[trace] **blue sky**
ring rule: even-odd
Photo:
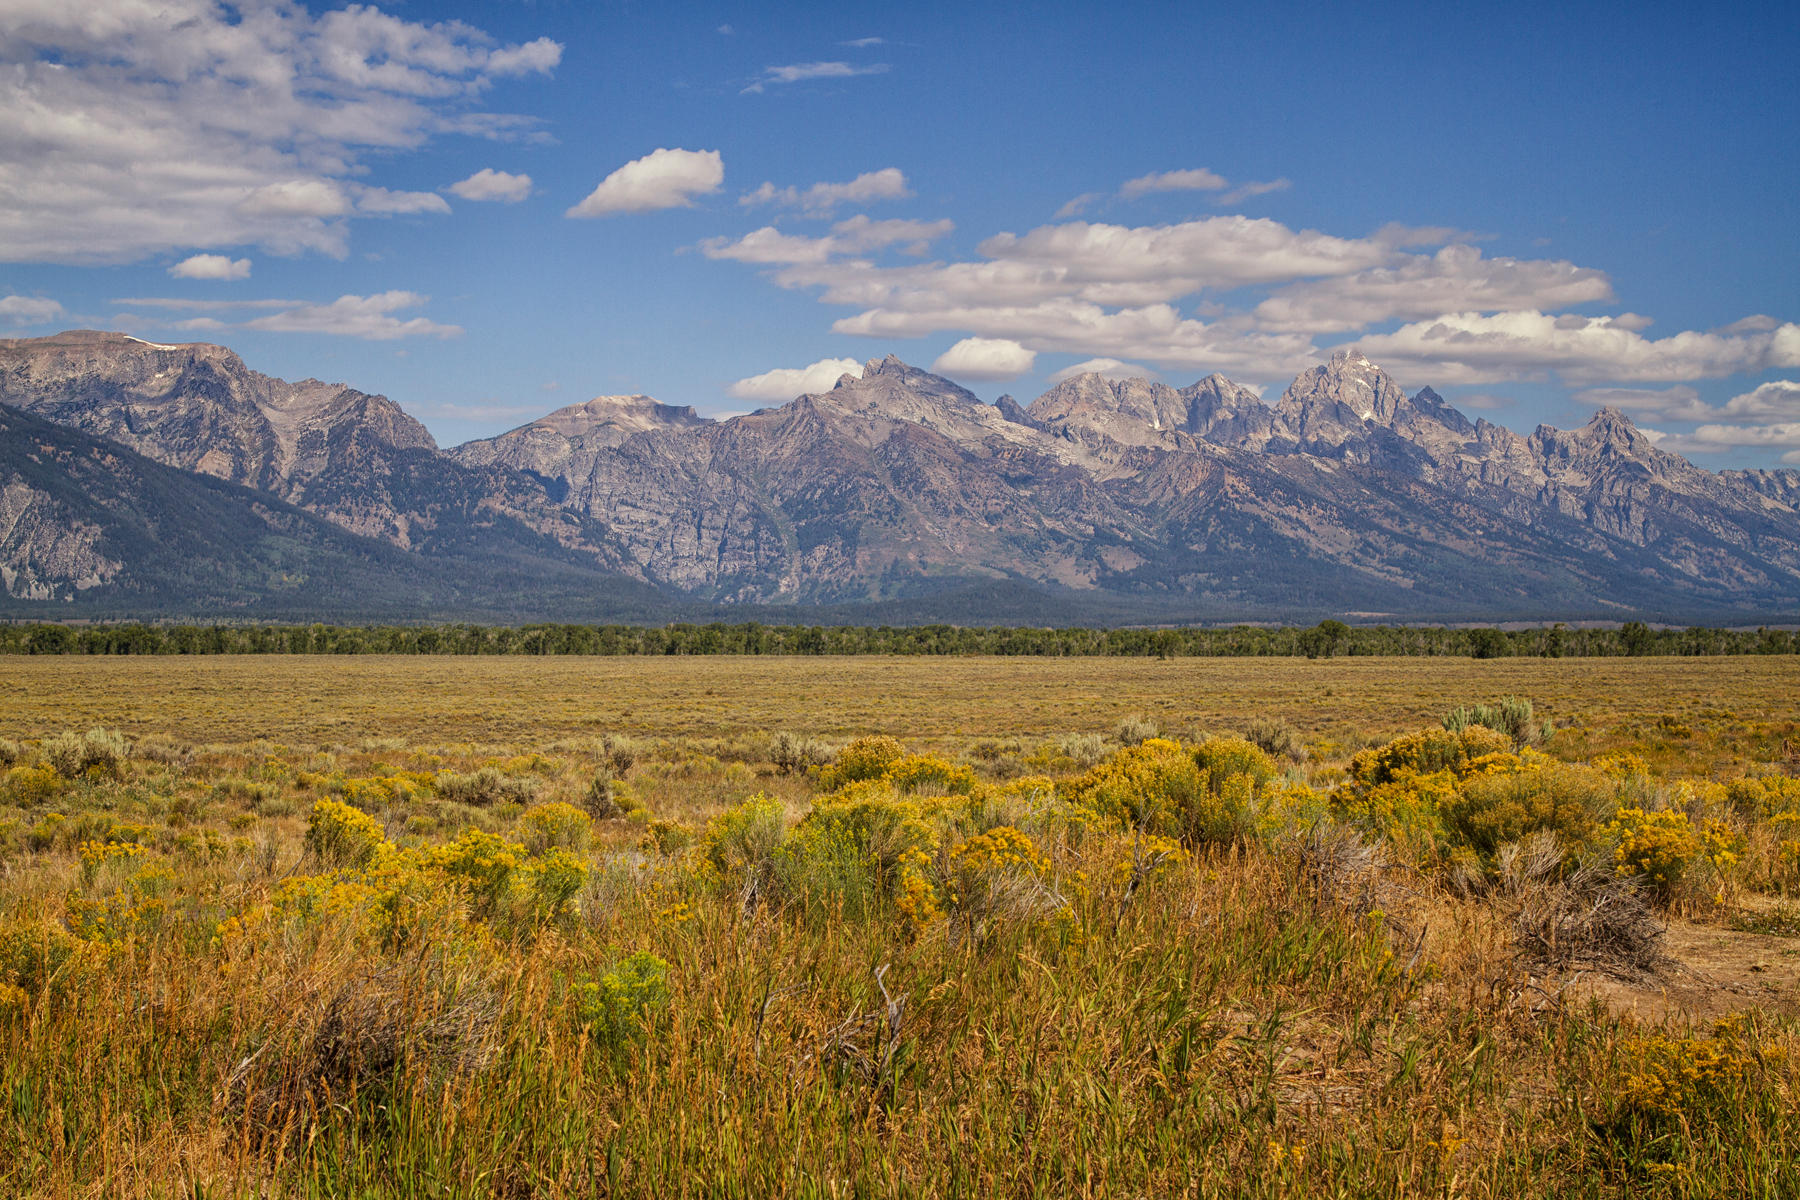
[[[1619,404],[1668,445],[1711,467],[1800,463],[1799,21],[1792,6],[1301,6],[915,4],[906,6],[416,2],[379,7],[162,0],[0,1],[0,337],[86,326],[230,345],[271,375],[323,377],[392,396],[448,443],[496,432],[592,394],[640,392],[721,415],[826,386],[847,361],[895,353],[993,396],[1036,397],[1059,373],[1084,364],[1186,384],[1215,370],[1276,395],[1298,370],[1354,343],[1412,388],[1430,384],[1470,411],[1518,429],[1581,423],[1599,403]]]

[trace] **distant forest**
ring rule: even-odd
[[[1616,628],[1531,627],[1525,629],[1361,626],[1326,620],[1317,626],[1133,629],[918,626],[774,626],[758,624],[675,624],[659,627],[581,624],[396,626],[252,626],[15,624],[0,627],[0,653],[82,655],[324,654],[657,656],[664,655],[975,655],[1066,657],[1310,657],[1356,656],[1545,657],[1696,656],[1800,653],[1800,633],[1784,629],[1656,628],[1635,621]]]

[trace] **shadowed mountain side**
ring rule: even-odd
[[[367,620],[538,619],[555,614],[584,619],[658,620],[670,602],[647,585],[520,549],[521,539],[467,537],[429,557],[351,533],[269,495],[212,477],[165,466],[114,443],[0,405],[0,612],[9,616],[110,617],[165,616],[307,620],[326,614]]]

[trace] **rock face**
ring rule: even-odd
[[[1428,387],[1408,396],[1386,372],[1353,351],[1302,374],[1273,405],[1217,374],[1180,390],[1147,380],[1075,376],[1024,407],[1007,396],[991,407],[957,385],[888,356],[823,392],[721,422],[641,396],[597,397],[511,431],[443,452],[391,402],[336,385],[271,381],[217,346],[158,347],[116,335],[80,334],[0,344],[0,402],[122,441],[164,462],[256,486],[340,525],[434,560],[461,554],[533,554],[720,604],[853,603],[926,596],[988,579],[1094,598],[1096,610],[1152,618],[1312,617],[1335,613],[1448,618],[1627,616],[1681,620],[1759,619],[1800,605],[1800,472],[1708,472],[1654,447],[1620,412],[1604,410],[1582,429],[1524,434],[1463,416]],[[87,580],[103,578],[104,546],[81,547],[77,528],[22,491],[0,515],[36,559],[88,563]],[[24,552],[7,552],[23,588],[47,578]],[[44,532],[61,520],[74,542],[52,545]]]
[[[248,616],[294,620],[541,619],[551,611],[596,618],[628,612],[649,618],[667,609],[668,599],[643,586],[549,552],[531,555],[522,540],[449,546],[427,556],[354,534],[265,493],[154,461],[111,441],[0,405],[0,616]]]
[[[123,445],[159,462],[264,491],[353,532],[424,551],[510,537],[515,530],[534,554],[540,541],[605,561],[604,539],[547,498],[541,483],[513,470],[464,468],[442,455],[429,431],[387,398],[313,380],[291,383],[253,372],[231,350],[208,344],[159,345],[119,333],[75,331],[39,339],[0,340],[0,403]]]

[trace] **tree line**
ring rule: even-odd
[[[1519,629],[1349,625],[1332,619],[1310,627],[1233,626],[1147,629],[920,626],[801,626],[713,623],[658,626],[555,624],[508,626],[457,624],[426,626],[58,624],[24,623],[0,626],[0,653],[82,655],[325,654],[472,655],[929,655],[1205,657],[1443,656],[1484,658],[1521,657],[1692,656],[1800,653],[1800,633],[1786,629],[1656,628],[1634,621],[1615,628],[1575,628],[1560,624]]]

